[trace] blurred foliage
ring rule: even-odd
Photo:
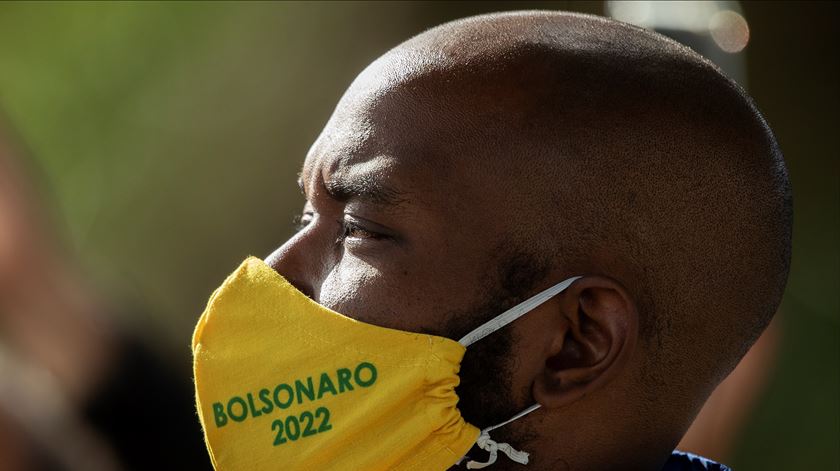
[[[344,89],[364,66],[391,47],[431,26],[470,14],[508,9],[547,8],[601,13],[601,2],[297,3],[99,3],[0,3],[0,104],[29,145],[68,240],[105,291],[134,305],[129,321],[146,328],[177,352],[177,360],[187,365],[189,333],[211,290],[248,254],[265,255],[291,235],[291,219],[303,202],[294,182],[304,156]],[[839,468],[840,284],[840,197],[837,149],[830,144],[837,127],[838,65],[833,48],[838,8],[831,4],[747,3],[744,7],[753,37],[746,50],[751,92],[775,130],[788,159],[795,190],[795,241],[793,270],[784,306],[784,341],[776,375],[739,448],[735,470]]]

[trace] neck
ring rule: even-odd
[[[532,461],[528,466],[528,470],[587,470],[636,469],[657,470],[662,468],[680,439],[681,433],[669,420],[670,416],[648,414],[628,403],[624,393],[611,398],[601,397],[597,394],[561,409],[541,409],[541,417],[523,418],[521,435],[536,437],[521,448],[531,453]]]

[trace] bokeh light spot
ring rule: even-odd
[[[746,46],[749,40],[750,33],[748,23],[742,15],[732,10],[726,10],[715,13],[710,19],[709,24],[709,29],[713,39],[718,46],[724,51],[730,53],[736,53],[742,51]]]

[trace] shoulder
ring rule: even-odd
[[[729,467],[694,454],[675,450],[671,455],[661,471],[732,471]]]

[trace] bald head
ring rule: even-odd
[[[642,29],[593,16],[542,12],[522,12],[479,16],[442,25],[405,42],[372,64],[350,88],[344,102],[366,99],[370,129],[388,129],[397,153],[442,169],[458,169],[477,178],[476,188],[487,214],[505,214],[492,222],[505,241],[551,263],[568,266],[572,271],[607,273],[623,281],[640,303],[644,340],[655,341],[656,350],[681,350],[688,359],[693,349],[716,351],[704,366],[718,380],[731,368],[766,325],[779,304],[789,266],[791,217],[789,188],[783,159],[770,129],[744,91],[707,60],[672,40]],[[463,178],[463,174],[448,177],[441,172],[435,178]]]
[[[523,12],[480,16],[445,24],[406,41],[370,65],[351,85],[307,157],[301,180],[312,223],[275,253],[275,267],[323,304],[370,322],[408,330],[422,330],[455,338],[534,292],[572,275],[586,275],[551,305],[542,307],[492,342],[470,348],[463,360],[459,407],[469,421],[492,422],[536,401],[561,411],[518,436],[556,451],[555,434],[573,433],[580,446],[569,443],[583,469],[610,465],[600,450],[585,451],[590,444],[616,439],[613,450],[666,450],[675,444],[713,387],[728,373],[776,312],[786,280],[790,254],[790,193],[784,164],[773,135],[747,95],[706,59],[660,35],[602,18],[554,12]],[[380,220],[394,246],[385,246],[375,230],[343,229],[354,245],[313,265],[307,258],[330,228],[319,220],[332,209]],[[508,360],[506,373],[487,380],[486,365]],[[400,304],[387,305],[397,292]]]

